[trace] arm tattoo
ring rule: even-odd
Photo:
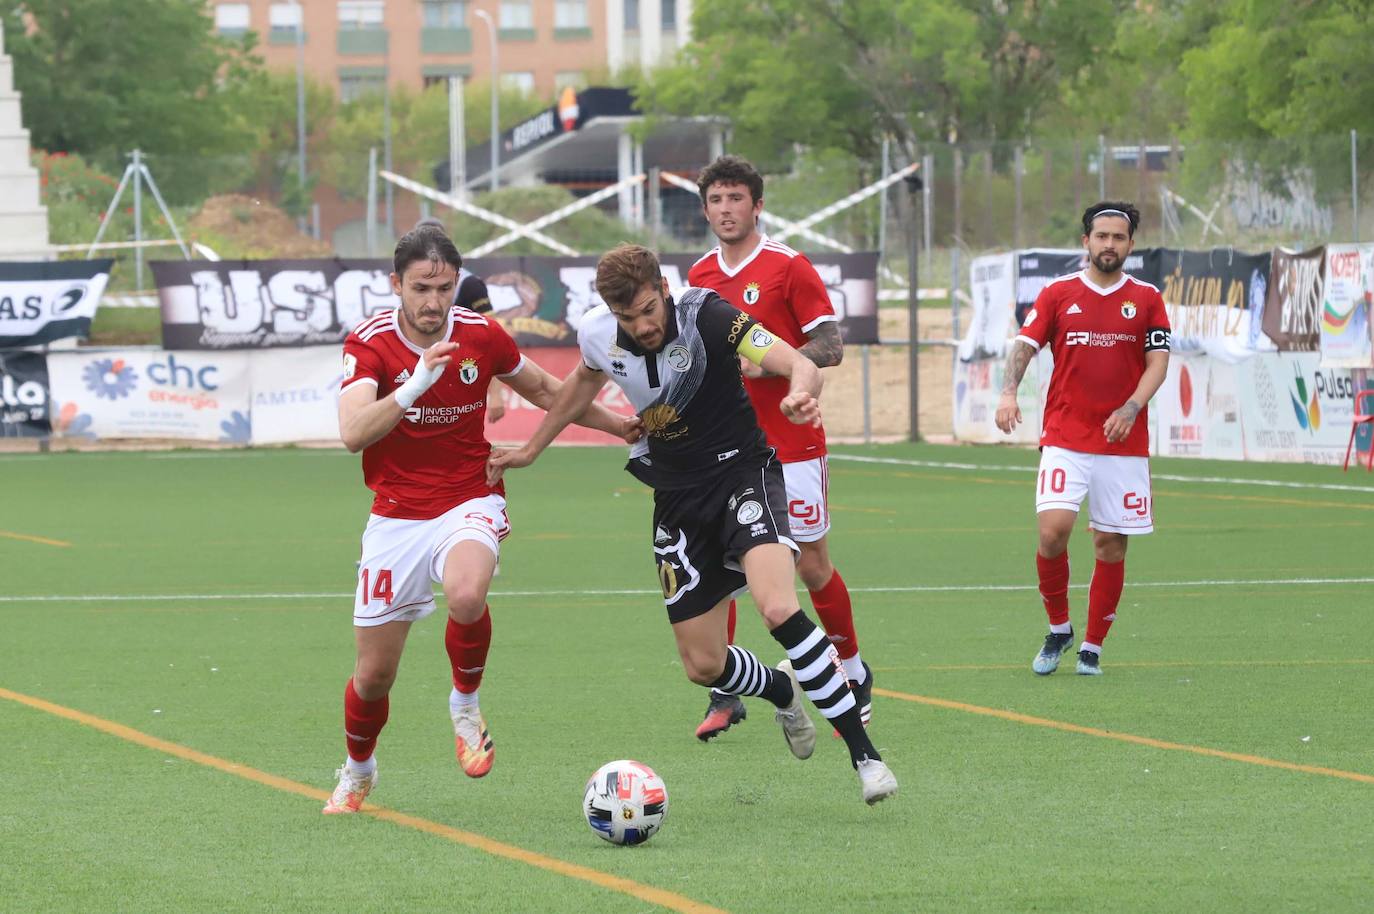
[[[1124,414],[1124,418],[1134,421],[1140,411],[1140,406],[1136,404],[1133,400],[1129,400],[1118,410]]]
[[[1001,393],[1015,395],[1029,363],[1035,354],[1035,349],[1023,341],[1016,340],[1007,360],[1004,372],[1004,382]]]
[[[800,353],[821,368],[839,365],[843,357],[843,345],[838,322],[828,321],[816,326],[808,335],[808,342],[798,348]]]

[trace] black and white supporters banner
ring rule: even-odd
[[[38,345],[65,338],[89,336],[90,325],[108,280],[112,260],[90,261],[0,262],[0,349],[19,348]]]
[[[0,438],[47,437],[51,427],[49,379],[44,354],[31,352],[0,353]]]

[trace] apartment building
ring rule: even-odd
[[[493,71],[493,40],[501,84],[550,99],[564,87],[584,88],[591,80],[629,68],[651,67],[668,58],[689,39],[691,0],[213,0],[215,29],[233,36],[251,30],[259,34],[262,55],[272,68],[295,68],[300,41],[306,71],[323,84],[334,86],[344,102],[385,85],[419,88],[455,75],[486,81]]]

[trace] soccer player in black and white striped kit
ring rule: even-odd
[[[597,265],[596,289],[606,303],[584,314],[577,336],[582,358],[529,442],[515,451],[492,451],[488,480],[496,480],[505,469],[530,465],[565,426],[585,412],[608,379],[618,384],[637,410],[645,434],[632,450],[627,470],[654,489],[654,554],[667,612],[686,674],[695,684],[770,701],[792,754],[805,760],[815,750],[816,730],[801,700],[804,694],[844,739],[866,803],[874,804],[897,793],[897,780],[867,736],[854,695],[832,644],[801,608],[792,580],[798,547],[791,538],[782,470],[763,434],[741,381],[740,356],[791,382],[779,408],[794,423],[818,422],[821,376],[815,365],[711,290],[691,288],[674,300],[652,251],[636,245],[622,245],[606,253]],[[769,631],[788,656],[774,670],[745,648],[726,643],[730,599],[748,589]]]

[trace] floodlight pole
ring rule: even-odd
[[[298,181],[301,203],[305,204],[307,183],[306,166],[306,130],[304,64],[304,7],[301,0],[293,0],[297,11],[296,34],[296,84],[298,151]],[[306,222],[305,210],[298,218],[298,229],[303,232]]]
[[[921,175],[916,171],[902,179],[908,191],[907,247],[908,269],[908,302],[909,347],[908,358],[909,385],[909,441],[920,441],[919,418],[919,239],[917,213],[917,203],[924,185]]]
[[[486,24],[489,32],[489,42],[491,62],[490,160],[490,188],[493,192],[499,189],[499,159],[498,155],[499,133],[499,95],[498,91],[499,71],[499,54],[496,25],[489,14],[485,10],[477,9],[473,13]]]

